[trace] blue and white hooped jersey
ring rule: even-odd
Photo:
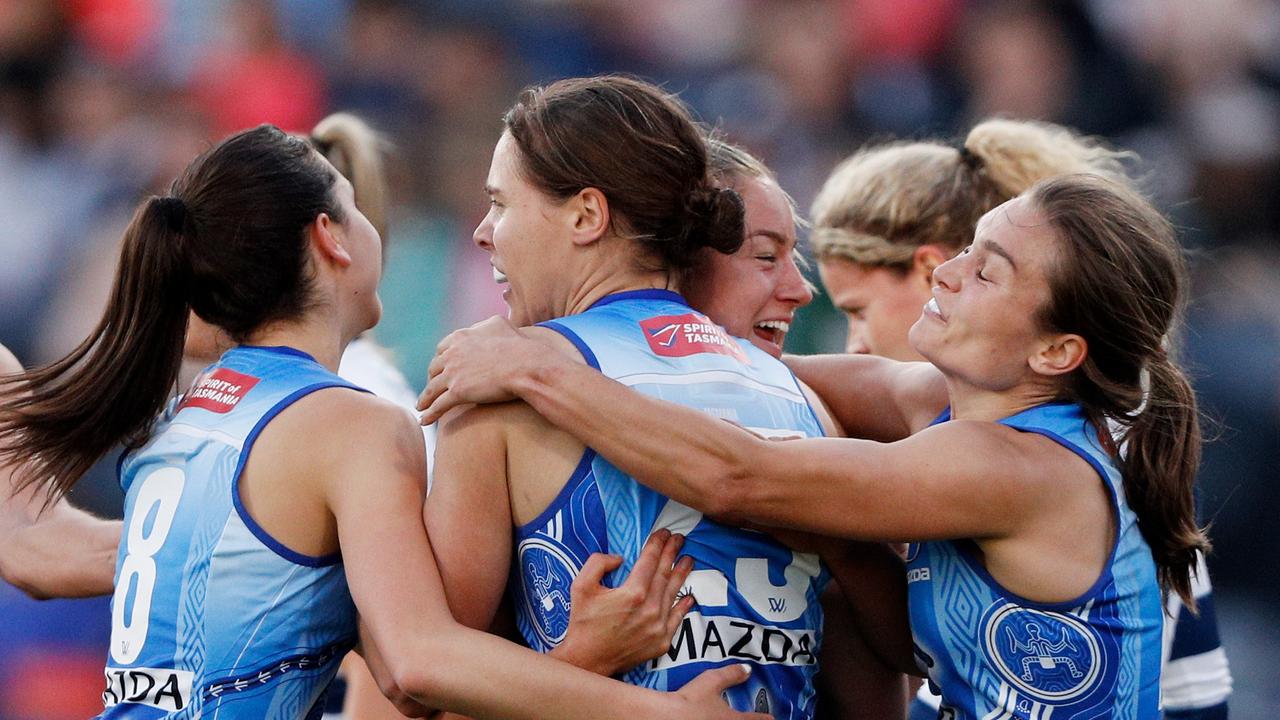
[[[627,682],[663,690],[676,690],[705,669],[741,661],[755,666],[749,681],[728,691],[729,704],[740,710],[761,710],[779,718],[811,718],[814,710],[813,680],[823,621],[818,597],[829,576],[815,555],[793,552],[766,534],[724,526],[641,485],[589,449],[559,495],[537,519],[516,530],[516,556],[513,570],[518,626],[531,647],[545,653],[565,638],[570,610],[570,585],[591,552],[621,554],[624,564],[605,580],[612,587],[625,580],[650,532],[663,527],[686,536],[682,552],[696,562],[686,588],[698,601],[674,636],[668,653],[625,674]],[[708,412],[767,436],[821,436],[822,428],[792,374],[783,364],[744,341],[738,342],[670,291],[648,290],[609,295],[582,313],[543,324],[569,338],[594,368],[642,393]]]
[[[937,717],[952,720],[998,719],[1053,720],[1108,718],[1131,720],[1152,720],[1158,717],[1162,625],[1164,606],[1150,549],[1140,533],[1134,512],[1127,506],[1119,470],[1077,404],[1049,402],[1002,420],[1004,425],[1050,438],[1089,462],[1110,490],[1119,532],[1109,560],[1091,589],[1072,601],[1050,604],[1027,600],[1004,588],[987,572],[972,541],[939,541],[911,544],[907,557],[910,616],[919,664],[942,699]]]
[[[176,400],[158,423],[150,443],[121,459],[120,478],[125,494],[124,529],[118,556],[103,718],[244,718],[285,720],[318,718],[323,711],[324,695],[343,657],[356,641],[356,613],[339,555],[312,557],[293,552],[268,535],[247,513],[238,496],[239,478],[255,439],[274,416],[304,395],[328,387],[356,388],[296,349],[241,346],[231,350],[201,375],[186,394]]]

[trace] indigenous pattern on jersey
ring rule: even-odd
[[[1125,501],[1120,473],[1078,405],[1050,402],[1002,420],[1002,424],[1051,438],[1089,463],[1109,488],[1119,530],[1110,558],[1092,588],[1072,601],[1052,604],[1033,602],[1008,591],[987,573],[971,541],[940,541],[912,544],[907,555],[910,613],[918,662],[942,697],[938,718],[1052,720],[1108,718],[1142,720],[1158,718],[1163,603],[1151,554],[1139,531],[1134,514]]]
[[[147,445],[121,459],[120,478],[125,495],[124,529],[117,564],[110,650],[106,671],[103,718],[244,718],[284,720],[319,718],[327,690],[343,655],[355,644],[356,614],[339,555],[312,558],[283,547],[251,518],[241,503],[237,485],[253,444],[266,424],[286,407],[311,392],[330,387],[356,388],[293,348],[241,347],[229,351],[197,379],[189,391],[170,406]]]
[[[1196,575],[1192,576],[1192,591],[1197,601],[1198,615],[1188,611],[1178,596],[1171,594],[1167,602],[1163,639],[1164,660],[1160,681],[1163,716],[1171,720],[1228,720],[1228,701],[1233,683],[1226,655],[1219,638],[1211,583],[1203,558],[1200,554]],[[923,684],[912,704],[909,720],[936,720],[942,699]]]
[[[764,534],[725,526],[642,486],[589,449],[559,495],[539,517],[516,531],[516,555],[513,571],[518,625],[530,646],[545,653],[565,638],[570,610],[570,585],[591,552],[621,554],[624,564],[605,581],[615,587],[627,577],[651,531],[663,528],[686,535],[682,553],[696,562],[684,592],[692,592],[697,602],[673,638],[669,652],[625,675],[626,681],[662,690],[675,690],[706,669],[739,661],[754,665],[750,680],[727,691],[730,704],[738,710],[759,710],[780,718],[811,718],[814,704],[813,680],[823,620],[818,596],[829,577],[815,555],[794,552]],[[568,337],[594,368],[644,394],[709,412],[766,436],[810,437],[822,435],[822,428],[789,369],[748,343],[736,341],[673,292],[653,290],[621,293],[603,298],[584,313],[543,324]]]

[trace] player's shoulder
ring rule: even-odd
[[[402,440],[411,438],[421,444],[421,432],[415,417],[409,410],[391,401],[361,390],[346,386],[335,386],[316,390],[296,400],[271,421],[277,435],[282,431],[297,442],[315,448],[320,448],[328,443],[338,446],[349,446],[353,444],[385,442],[389,439]]]
[[[565,334],[551,327],[541,326],[532,326],[524,328],[520,328],[519,333],[529,339],[534,340],[545,347],[549,351],[560,352],[574,358],[579,362],[586,363],[586,359],[583,355],[581,349]]]
[[[983,420],[951,420],[930,426],[901,442],[927,444],[934,456],[947,458],[952,468],[963,475],[967,467],[976,475],[991,480],[1005,479],[1023,486],[1041,484],[1052,486],[1069,477],[1083,473],[1089,483],[1095,482],[1093,469],[1070,450],[1054,440],[1039,433],[1027,432],[1001,423]]]

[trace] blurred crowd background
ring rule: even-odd
[[[1262,0],[0,0],[0,338],[29,366],[61,356],[92,330],[109,287],[120,234],[139,198],[162,191],[194,154],[230,131],[267,121],[301,132],[331,110],[350,110],[370,121],[389,141],[394,204],[383,293],[386,315],[376,334],[414,384],[421,385],[432,347],[447,331],[504,311],[485,256],[470,243],[471,230],[487,209],[482,187],[501,115],[523,85],[568,76],[624,71],[661,83],[768,162],[804,209],[835,163],[867,141],[900,137],[959,136],[977,120],[996,114],[1058,122],[1139,152],[1146,190],[1175,218],[1193,258],[1195,295],[1181,344],[1212,427],[1201,480],[1201,508],[1217,546],[1210,560],[1226,649],[1237,680],[1231,713],[1237,718],[1269,718],[1280,705],[1278,638],[1280,458],[1280,2]],[[97,713],[109,620],[106,600],[35,603],[0,584],[0,719],[84,717]],[[844,324],[821,295],[796,324],[788,342],[791,352],[839,351]],[[119,514],[119,490],[108,466],[75,491],[74,500],[106,515]]]

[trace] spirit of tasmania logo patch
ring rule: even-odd
[[[234,409],[238,402],[261,380],[256,377],[240,373],[227,368],[220,368],[201,378],[187,394],[182,403],[182,408],[193,407],[200,408],[217,413],[227,413]]]
[[[712,353],[730,356],[743,363],[750,364],[749,359],[734,339],[721,328],[702,315],[693,312],[681,315],[651,317],[639,323],[651,349],[657,355],[671,357],[682,357],[702,353]]]

